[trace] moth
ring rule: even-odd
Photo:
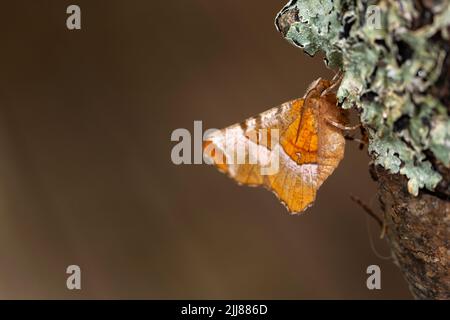
[[[313,204],[318,190],[322,184],[334,171],[344,156],[345,142],[344,130],[351,129],[348,125],[348,114],[337,105],[336,90],[340,81],[334,79],[330,81],[319,78],[310,85],[303,98],[290,101],[248,119],[242,122],[212,133],[206,137],[204,145],[204,156],[208,163],[213,164],[220,170],[241,185],[256,186],[262,186],[273,192],[292,214],[301,213]],[[275,170],[266,170],[274,161],[278,161]],[[237,154],[241,161],[236,161]]]

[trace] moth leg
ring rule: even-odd
[[[319,96],[321,92],[317,93],[319,84],[322,80],[322,78],[319,78],[310,84],[303,98],[304,98],[304,100],[305,104],[307,100],[313,96]]]
[[[367,145],[369,142],[369,134],[367,130],[362,126],[360,128],[361,138]]]
[[[330,93],[336,93],[338,89],[338,87],[340,84],[340,79],[339,81],[332,84],[332,85],[322,92],[320,96],[323,97],[329,94]]]
[[[328,118],[325,118],[326,122],[331,125],[341,130],[346,131],[352,131],[357,129],[360,128],[362,136],[361,139],[356,138],[347,134],[343,135],[346,140],[353,141],[359,143],[359,149],[361,150],[366,146],[367,146],[369,141],[368,140],[367,134],[361,124],[358,124],[354,126],[347,126],[332,120]]]
[[[344,137],[345,139],[350,141],[354,141],[358,143],[359,143],[359,149],[362,150],[368,143],[369,142],[353,137],[354,136],[344,135]]]
[[[343,77],[343,73],[342,70],[339,70],[334,76],[332,79],[332,82],[341,81]]]
[[[359,124],[352,126],[348,126],[337,122],[331,119],[327,118],[325,118],[325,121],[329,124],[335,127],[344,131],[352,131],[360,128],[361,126],[361,124]]]
[[[334,77],[332,80],[332,82],[331,86],[324,90],[320,95],[322,97],[327,95],[330,93],[336,93],[341,82],[343,78],[343,74],[340,70]]]

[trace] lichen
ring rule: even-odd
[[[450,125],[449,112],[450,108],[432,94],[432,89],[440,77],[443,64],[447,54],[441,42],[450,40],[450,1],[442,1],[427,9],[434,18],[423,23],[425,11],[418,11],[410,0],[389,1],[335,0],[291,0],[277,16],[277,26],[287,40],[311,55],[321,51],[325,53],[327,66],[343,70],[344,76],[337,94],[341,107],[346,109],[354,107],[360,111],[360,120],[368,132],[370,141],[368,149],[375,162],[391,172],[405,175],[408,179],[408,189],[411,194],[417,195],[420,188],[434,189],[443,177],[433,166],[430,157],[448,167],[450,166]]]

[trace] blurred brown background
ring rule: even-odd
[[[367,170],[368,156],[354,143],[347,143],[346,157],[334,175],[321,187],[316,204],[301,216],[290,216],[272,194],[262,189],[241,187],[207,165],[176,166],[171,163],[171,132],[178,127],[193,130],[193,120],[203,120],[205,128],[220,128],[242,120],[295,97],[302,96],[308,84],[319,76],[332,77],[320,57],[310,58],[284,41],[274,28],[273,19],[286,1],[235,0],[121,1],[28,1],[3,2],[0,13],[1,64],[0,83],[0,298],[267,298],[284,299],[329,298],[411,298],[401,275],[392,262],[376,257],[368,239],[373,238],[378,251],[387,256],[387,246],[379,240],[377,226],[370,220],[371,237],[367,228],[368,216],[348,197],[351,192],[375,206],[374,187]],[[82,31],[69,31],[66,27],[66,6],[77,3],[82,9]],[[366,267],[372,264],[380,264],[382,272],[382,291],[369,291],[366,287]],[[71,264],[81,265],[82,273],[82,291],[66,290],[66,267]]]

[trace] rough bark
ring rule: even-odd
[[[325,52],[327,66],[343,71],[344,76],[337,94],[342,109],[353,108],[360,112],[360,120],[369,137],[368,150],[373,162],[371,172],[379,187],[378,194],[385,217],[387,236],[395,262],[401,269],[415,297],[422,299],[450,299],[450,249],[449,245],[450,213],[450,4],[448,0],[343,0],[339,1],[313,0],[292,0],[277,15],[276,24],[278,29],[288,41],[310,55],[320,51]]]
[[[446,199],[430,193],[421,192],[417,198],[408,192],[405,176],[391,174],[378,166],[371,166],[372,177],[379,183],[378,195],[381,206],[385,215],[386,235],[390,245],[394,262],[400,267],[413,295],[420,299],[450,299],[450,277],[449,273],[450,265],[449,235],[450,225],[450,202]]]

